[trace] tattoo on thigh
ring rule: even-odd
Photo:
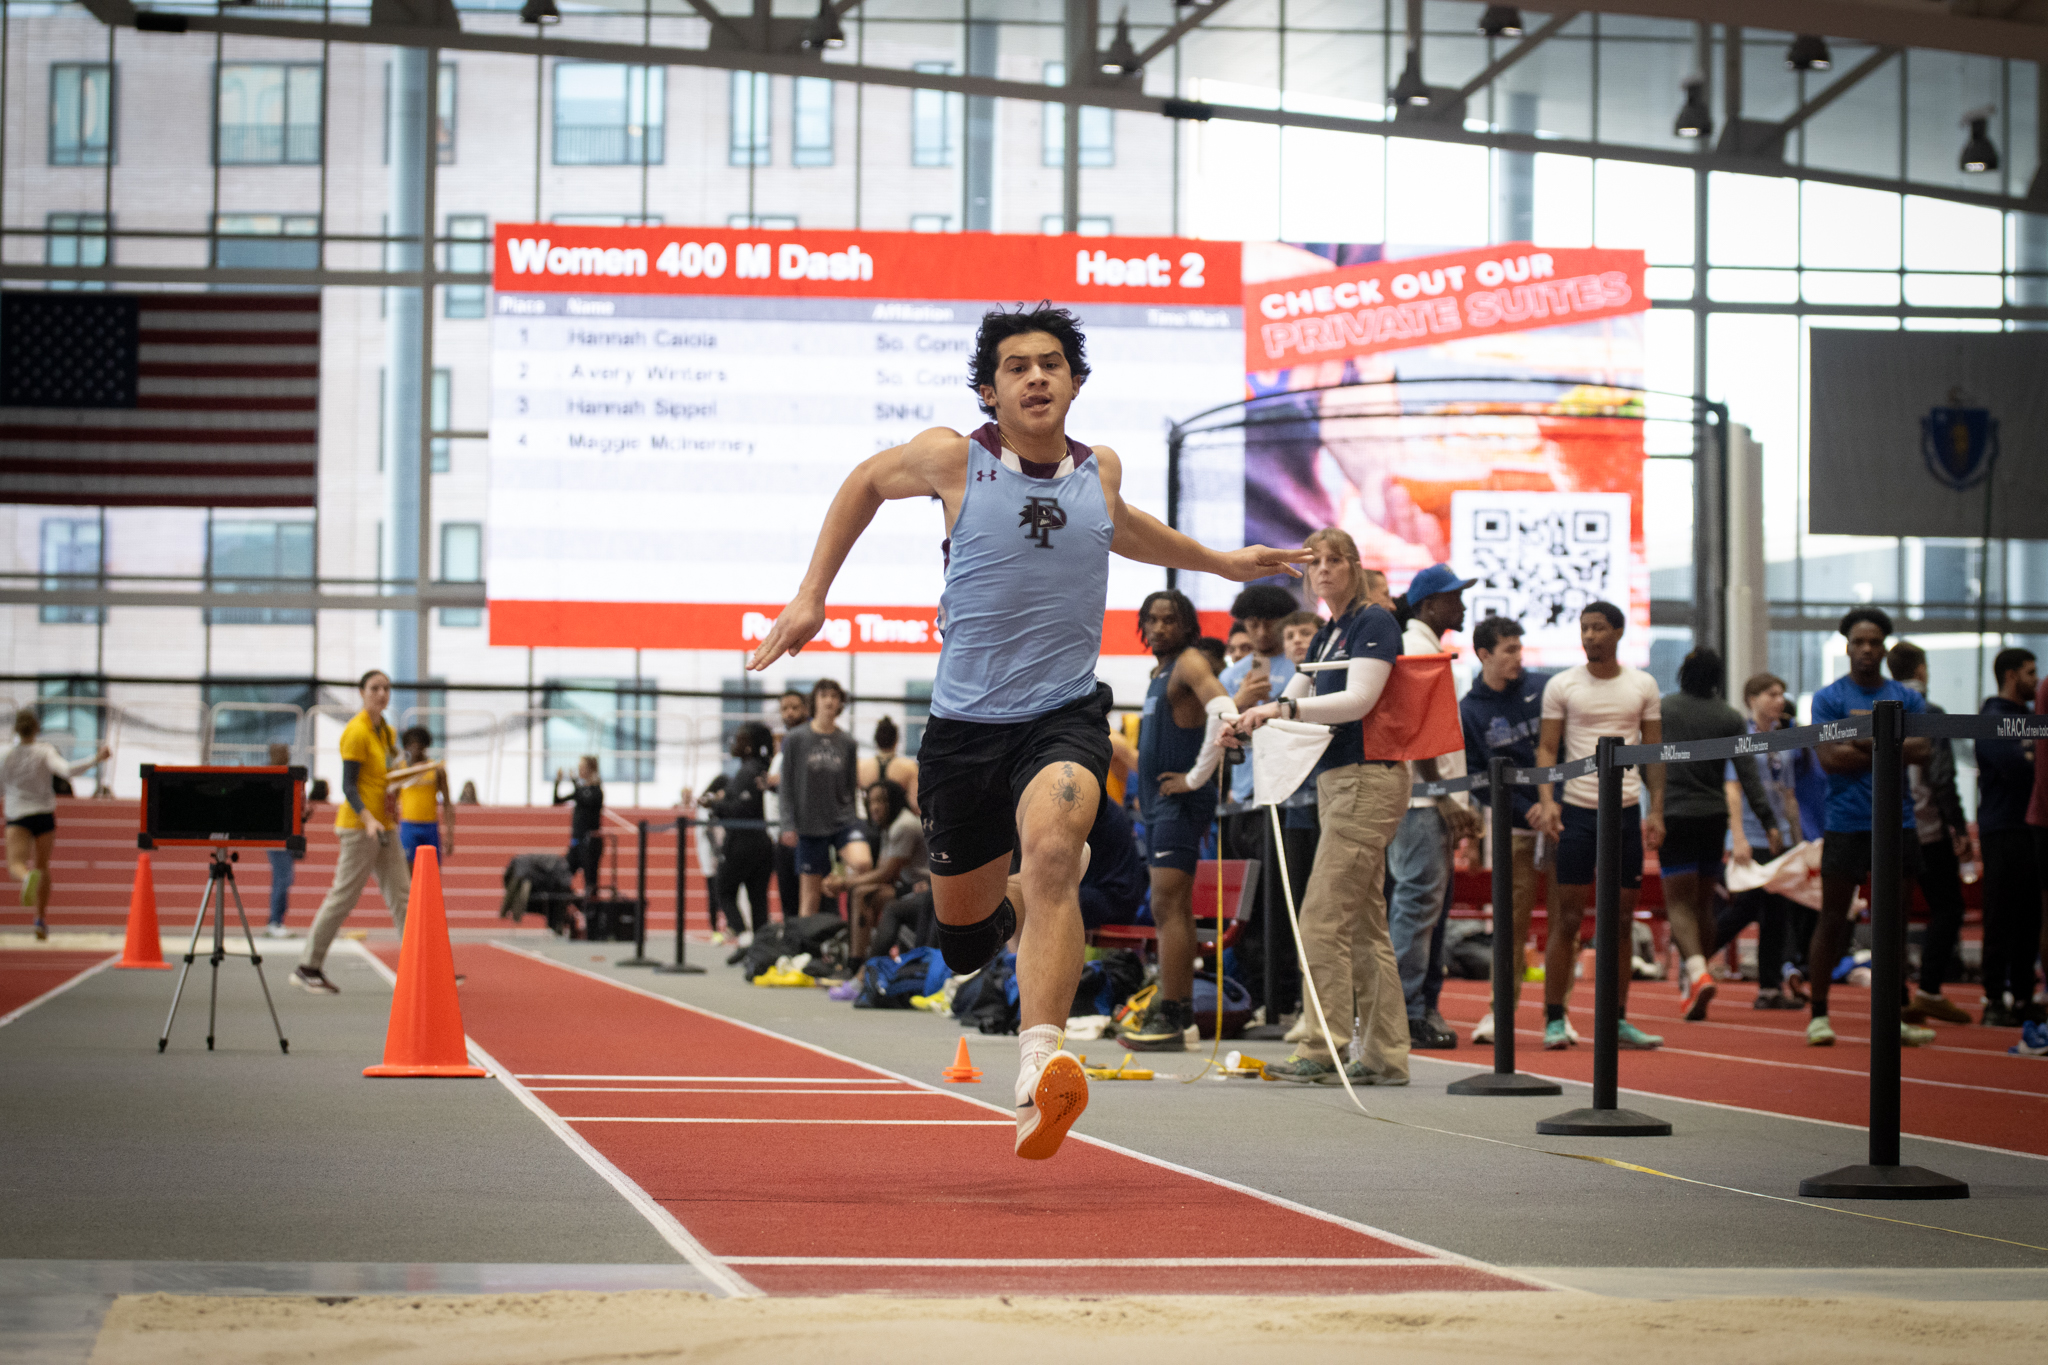
[[[1079,787],[1075,778],[1074,765],[1070,762],[1061,764],[1061,773],[1056,794],[1059,801],[1064,808],[1071,811],[1079,805]]]

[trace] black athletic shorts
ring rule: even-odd
[[[1596,809],[1566,804],[1562,807],[1563,829],[1557,845],[1555,877],[1559,885],[1594,885],[1596,877],[1598,813]],[[1621,888],[1627,890],[1639,890],[1644,859],[1639,806],[1629,805],[1622,811]]]
[[[1869,879],[1872,867],[1872,836],[1870,831],[1828,831],[1824,833],[1820,871],[1824,878],[1850,878],[1861,884]],[[1922,871],[1921,847],[1915,829],[1907,828],[1901,832],[1903,876],[1917,879]]]
[[[1719,815],[1702,817],[1666,817],[1664,839],[1659,851],[1659,864],[1663,873],[1696,873],[1711,880],[1718,877],[1723,860],[1729,825],[1725,812]]]
[[[54,832],[56,825],[54,813],[45,812],[28,815],[7,821],[7,825],[22,828],[32,836],[37,837]]]
[[[1114,694],[1107,684],[1099,684],[1094,693],[1038,718],[1007,724],[985,724],[934,717],[927,724],[918,752],[918,794],[932,874],[939,877],[964,874],[1017,851],[1015,812],[1025,788],[1047,765],[1072,761],[1091,774],[1099,795],[1109,769],[1111,750],[1107,722]]]

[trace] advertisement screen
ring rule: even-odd
[[[1244,391],[1244,336],[1239,244],[1164,238],[1095,238],[501,224],[495,232],[489,582],[493,645],[718,649],[751,648],[799,584],[830,500],[859,461],[937,425],[968,433],[987,422],[968,383],[976,324],[988,309],[1051,298],[1080,315],[1093,371],[1068,419],[1070,436],[1120,453],[1127,500],[1165,515],[1167,426],[1174,418],[1229,402]],[[939,504],[925,499],[885,503],[838,576],[818,648],[935,653],[944,530]],[[1160,580],[1159,569],[1113,558],[1108,606],[1123,619]],[[1105,633],[1106,652],[1142,651],[1122,625]]]
[[[1352,533],[1364,564],[1384,569],[1396,594],[1423,567],[1443,561],[1478,581],[1466,595],[1469,628],[1490,612],[1520,620],[1533,667],[1578,661],[1577,616],[1590,600],[1612,600],[1646,629],[1650,614],[1642,514],[1643,253],[1512,245],[1357,265],[1247,284],[1244,297],[1248,402],[1242,433],[1245,541],[1292,545],[1318,527],[1336,525]],[[1627,662],[1648,662],[1648,630],[1625,638]]]

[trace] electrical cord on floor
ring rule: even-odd
[[[1424,1132],[1508,1147],[1547,1156],[1591,1163],[1711,1189],[1801,1207],[2044,1252],[2048,1247],[1984,1234],[1874,1214],[1692,1178],[1609,1157],[1547,1149],[1505,1139],[1472,1134],[1394,1119],[1369,1111],[1358,1098],[1346,1074],[1315,987],[1299,925],[1298,915],[1285,858],[1279,859],[1279,868],[1288,917],[1299,956],[1304,988],[1347,1095],[1360,1114],[1374,1121]],[[1277,806],[1267,806],[1278,847],[1281,837]],[[1501,1026],[1513,1027],[1511,1018]]]

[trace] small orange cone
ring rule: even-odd
[[[141,852],[139,856],[131,897],[123,956],[115,966],[119,969],[169,970],[171,965],[164,960],[161,950],[151,859],[149,852]]]
[[[959,1039],[954,1062],[944,1070],[944,1077],[948,1082],[965,1083],[979,1082],[984,1074],[972,1064],[964,1036]]]
[[[469,1064],[448,935],[436,850],[427,844],[416,851],[400,960],[382,1064],[364,1069],[365,1077],[486,1077],[487,1071]]]

